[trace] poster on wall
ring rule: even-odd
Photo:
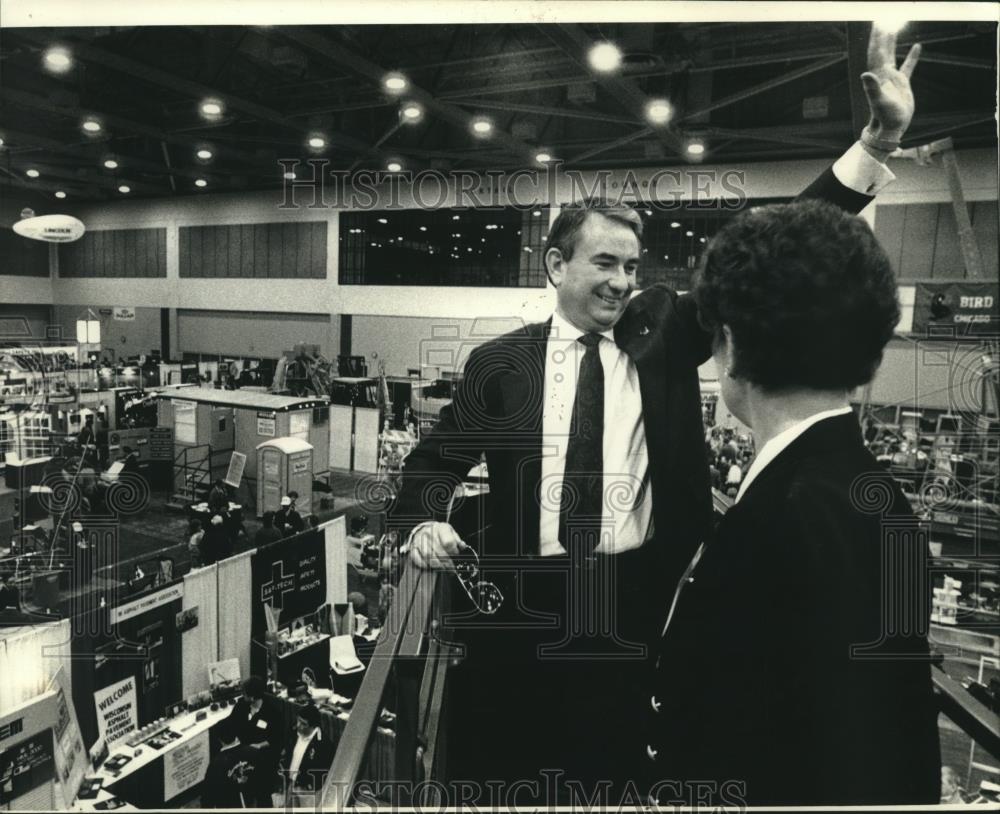
[[[93,693],[97,715],[99,736],[107,743],[109,749],[113,749],[116,743],[137,729],[137,695],[135,677],[129,677]]]
[[[160,686],[162,660],[164,641],[163,625],[162,621],[157,621],[140,629],[138,633],[144,655],[142,673],[142,695]]]
[[[42,810],[51,809],[53,805],[54,752],[52,729],[46,729],[0,750],[0,806],[10,806],[12,810]]]
[[[257,412],[257,435],[274,437],[276,429],[276,421],[274,412]]]
[[[1000,335],[1000,284],[976,282],[951,282],[947,283],[917,283],[915,293],[912,334],[939,339],[959,339]]]
[[[209,749],[209,732],[205,731],[172,749],[164,754],[164,801],[169,801],[203,781],[206,776],[210,756]]]
[[[113,319],[116,321],[131,322],[135,321],[136,317],[135,308],[126,306],[117,306],[113,308]]]
[[[266,627],[263,607],[270,603],[279,613],[279,625],[315,611],[326,602],[326,571],[324,537],[318,530],[259,549],[252,557],[251,562],[253,609],[253,630],[262,634]]]
[[[61,784],[63,797],[68,800],[74,800],[88,770],[87,755],[72,698],[72,689],[69,677],[64,668],[60,667],[49,686],[56,692],[55,707],[56,713],[54,729],[56,771]]]

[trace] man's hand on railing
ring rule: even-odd
[[[403,548],[404,552],[408,548],[411,560],[419,567],[430,570],[455,570],[453,559],[468,547],[450,524],[439,522],[428,522],[416,527],[409,541]]]

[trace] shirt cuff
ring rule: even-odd
[[[834,163],[832,170],[838,181],[849,189],[867,195],[874,196],[895,179],[895,175],[882,163],[866,152],[860,142],[855,142],[853,146]]]

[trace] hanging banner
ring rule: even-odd
[[[205,779],[210,758],[209,749],[209,732],[205,731],[185,742],[174,747],[164,754],[164,802],[169,801],[187,790],[200,783]]]
[[[940,339],[964,339],[1000,335],[1000,286],[996,283],[966,282],[917,283],[915,293],[912,333],[921,337]]]
[[[111,621],[116,624],[139,615],[147,611],[183,598],[184,594],[184,582],[178,582],[161,590],[116,607],[111,611]]]
[[[137,729],[137,696],[135,678],[129,677],[94,693],[98,724],[99,736],[105,740],[110,750],[114,749],[115,744]]]

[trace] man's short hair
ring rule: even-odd
[[[642,219],[636,210],[627,205],[600,198],[589,198],[582,201],[563,205],[560,212],[549,231],[546,243],[546,250],[555,248],[559,249],[565,261],[572,259],[581,230],[588,216],[592,213],[597,213],[609,219],[617,222],[631,229],[641,245],[643,230]]]
[[[298,708],[297,713],[297,717],[305,720],[307,724],[313,727],[319,727],[321,720],[321,714],[318,708],[312,704],[306,704]]]
[[[267,685],[265,680],[259,676],[249,676],[243,683],[242,688],[245,695],[252,699],[259,699],[264,697],[267,692]]]
[[[737,216],[721,229],[707,247],[693,290],[702,323],[720,342],[723,324],[730,326],[736,350],[729,373],[771,391],[789,388],[848,390],[871,381],[900,316],[896,282],[887,256],[865,221],[823,201],[812,200],[753,208]]]

